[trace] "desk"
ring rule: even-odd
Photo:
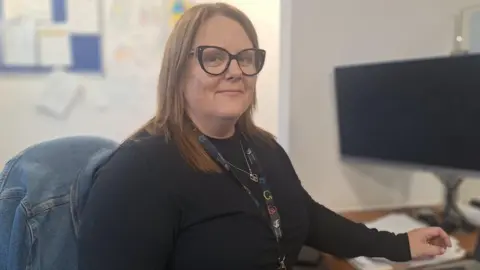
[[[350,212],[342,213],[342,215],[354,221],[359,222],[368,222],[376,219],[394,211],[383,210],[381,211],[370,211]],[[452,235],[459,240],[461,246],[469,252],[472,252],[476,244],[477,233],[457,233]],[[353,270],[354,268],[347,262],[345,260],[339,259],[329,255],[325,255],[325,265],[331,270]],[[394,212],[411,212],[411,210],[397,210]]]

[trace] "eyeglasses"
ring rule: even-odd
[[[236,60],[244,76],[255,76],[262,70],[265,61],[266,51],[261,49],[253,48],[243,50],[234,55],[230,53],[225,49],[217,46],[198,46],[191,53],[196,55],[201,68],[207,73],[214,76],[223,74],[229,67],[232,60]]]

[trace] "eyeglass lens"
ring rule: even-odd
[[[250,49],[244,50],[240,52],[236,55],[232,55],[224,49],[215,47],[206,47],[201,50],[201,55],[199,58],[202,63],[201,63],[206,72],[215,75],[219,75],[226,71],[226,70],[232,62],[231,59],[236,58],[238,65],[243,73],[248,76],[255,75],[259,73],[263,66],[265,58],[264,50],[254,49]]]

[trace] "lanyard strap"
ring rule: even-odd
[[[280,216],[277,208],[274,202],[273,196],[267,183],[265,174],[256,156],[251,147],[246,144],[245,136],[242,136],[242,141],[244,141],[247,148],[246,150],[247,160],[258,172],[259,183],[265,202],[270,221],[270,227],[276,239],[278,246],[279,246],[283,235],[281,227]],[[254,202],[256,206],[260,209],[261,205],[248,187],[241,182],[238,176],[215,146],[205,135],[201,134],[198,139],[208,154],[228,172],[229,172],[245,191]],[[279,258],[279,264],[283,266],[286,257],[282,254]]]

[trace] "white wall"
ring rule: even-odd
[[[452,46],[453,30],[453,17],[461,8],[475,4],[480,4],[480,0],[409,0],[395,1],[373,0],[329,0],[303,1],[283,0],[282,5],[291,5],[291,14],[282,14],[282,22],[286,24],[291,23],[291,38],[289,66],[291,77],[285,80],[289,85],[289,134],[283,136],[288,139],[289,152],[299,175],[305,186],[315,199],[336,210],[373,208],[410,205],[435,204],[441,201],[442,190],[440,184],[430,174],[370,166],[344,165],[339,161],[335,111],[332,82],[332,72],[335,65],[450,54]],[[466,184],[462,192],[464,197],[480,193],[478,182],[471,182]],[[282,108],[286,99],[287,91],[282,91],[280,99]]]
[[[20,76],[0,77],[0,165],[17,152],[34,143],[56,137],[79,134],[92,134],[104,136],[118,140],[124,139],[154,114],[155,86],[160,58],[154,51],[151,55],[143,55],[142,60],[148,59],[149,63],[144,63],[147,67],[132,75],[130,70],[126,70],[112,74],[112,64],[107,64],[108,76],[115,79],[105,82],[102,78],[88,77],[79,77],[81,84],[86,86],[85,99],[77,105],[67,120],[63,121],[47,117],[36,112],[35,106],[43,89],[45,77]],[[243,0],[230,0],[229,3],[233,4],[247,13],[255,24],[259,33],[261,47],[267,50],[267,62],[258,82],[259,110],[256,115],[257,124],[278,135],[278,80],[280,2],[276,0],[249,1]],[[114,37],[115,33],[109,32],[105,48],[107,59],[117,41],[140,50],[146,45],[137,39],[140,31],[150,31],[155,34],[159,29],[163,29],[163,41],[167,33],[168,12],[165,12],[165,19],[160,19],[163,25],[159,25],[158,29],[154,26],[147,29],[136,27],[129,29],[123,29],[123,38]],[[110,0],[106,2],[105,15],[109,17],[110,11],[109,6]],[[109,99],[107,108],[103,110],[105,98]],[[161,44],[156,50],[161,53]],[[135,0],[139,3],[149,1],[141,0]],[[196,1],[200,2],[215,2],[213,1]],[[133,82],[141,80],[141,84]],[[168,0],[163,0],[165,5]]]

